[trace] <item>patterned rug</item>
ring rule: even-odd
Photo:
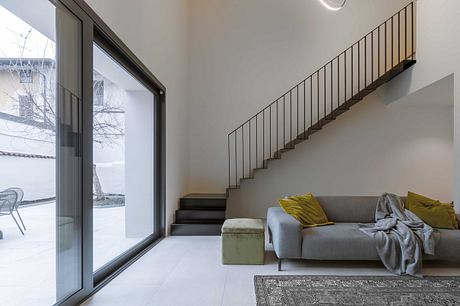
[[[288,305],[292,306],[311,305],[384,305],[401,306],[411,305],[416,306],[431,305],[460,305],[460,277],[427,277],[420,279],[411,277],[383,276],[255,276],[254,279],[257,303],[260,306],[275,306]]]

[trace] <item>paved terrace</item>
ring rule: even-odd
[[[43,205],[20,208],[20,213],[27,229],[24,236],[22,236],[11,216],[0,216],[0,228],[3,232],[3,240],[0,240],[0,305],[52,305],[55,301],[55,236],[55,203],[51,202]],[[125,238],[125,227],[124,223],[125,207],[116,207],[112,208],[94,208],[94,248],[95,256],[94,265],[96,269],[140,241],[140,238]]]

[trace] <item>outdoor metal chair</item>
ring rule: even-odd
[[[1,192],[0,193],[0,216],[3,215],[11,215],[14,221],[22,234],[24,236],[24,232],[13,213],[15,210],[18,214],[19,218],[21,218],[19,214],[16,206],[18,205],[18,192],[14,190],[10,190],[8,189]],[[22,223],[22,218],[21,221]]]
[[[14,208],[24,229],[25,231],[26,229],[26,228],[23,221],[21,216],[19,213],[19,206],[22,202],[24,196],[24,192],[21,188],[17,187],[11,187],[6,190],[12,190],[16,192],[17,196],[17,198],[16,203]]]

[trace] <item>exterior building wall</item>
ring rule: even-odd
[[[17,73],[6,70],[0,70],[0,112],[3,112],[11,114],[18,115],[18,114],[17,101],[18,94],[24,94],[28,92],[32,92],[38,94],[42,93],[41,84],[43,83],[40,79],[41,76],[37,73],[34,73],[32,78],[33,82],[29,84],[24,83],[20,83],[19,75]]]

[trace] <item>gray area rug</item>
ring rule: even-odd
[[[460,277],[427,277],[420,279],[411,277],[383,276],[276,276],[256,276],[254,278],[257,305],[261,306],[290,305],[294,306],[307,305],[396,305],[401,306],[412,305],[417,306],[430,305],[460,305]]]

